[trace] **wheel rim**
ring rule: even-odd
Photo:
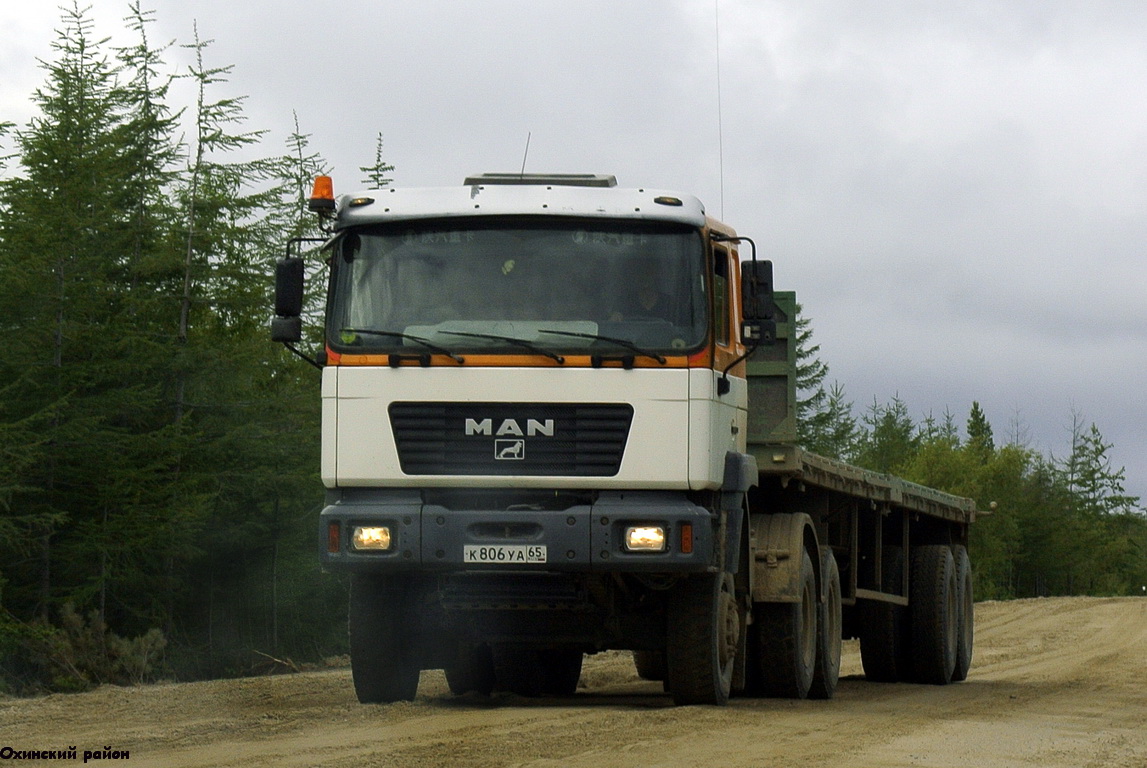
[[[967,576],[963,585],[962,614],[961,626],[962,638],[961,638],[965,648],[971,648],[973,642],[974,622],[973,618],[974,614],[974,604],[972,592],[971,576]]]
[[[740,619],[738,613],[736,600],[731,592],[723,586],[720,599],[720,606],[719,629],[721,636],[718,645],[718,654],[720,667],[723,671],[735,658],[740,636]]]
[[[823,630],[829,639],[829,648],[831,657],[839,660],[842,641],[840,623],[840,612],[839,608],[840,598],[838,583],[834,581],[830,583],[826,609],[826,625]]]
[[[802,593],[801,618],[802,629],[800,638],[802,659],[806,667],[811,668],[815,661],[816,651],[816,634],[815,630],[817,605],[813,586],[807,583]]]
[[[949,583],[948,597],[946,601],[947,629],[948,640],[951,651],[954,655],[960,632],[960,614],[962,606],[953,568],[953,573]]]

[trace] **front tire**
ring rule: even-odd
[[[725,705],[730,697],[737,648],[740,643],[743,619],[734,594],[734,582],[731,573],[702,574],[691,577],[679,584],[673,593],[669,608],[666,657],[669,688],[677,705],[702,704]]]
[[[352,574],[350,585],[349,635],[353,684],[360,703],[385,703],[414,700],[419,682],[420,666],[412,636],[411,619],[406,608],[409,603],[408,589],[405,580],[365,574]]]

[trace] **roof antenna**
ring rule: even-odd
[[[526,161],[528,156],[529,145],[532,132],[528,132],[520,175],[523,179],[525,174]]]
[[[719,0],[714,0],[715,45],[716,51],[716,75],[717,119],[719,155],[720,217],[724,217],[724,163],[723,140],[723,121],[721,97],[721,72]]]

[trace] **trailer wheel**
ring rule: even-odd
[[[666,663],[664,651],[639,650],[633,652],[633,658],[638,676],[644,680],[657,681],[664,681],[666,677]]]
[[[842,637],[842,608],[839,569],[831,549],[826,546],[822,559],[822,576],[824,599],[818,604],[817,625],[817,646],[815,668],[808,696],[814,699],[831,699],[835,692],[839,678]]]
[[[405,615],[408,601],[405,582],[366,574],[352,574],[350,583],[349,618],[349,634],[353,684],[360,703],[385,703],[415,699],[420,675],[420,666],[410,634],[409,617]]]
[[[489,695],[495,687],[495,673],[492,654],[489,646],[460,643],[454,660],[443,669],[450,691],[457,696],[473,691],[483,695]]]
[[[914,681],[921,683],[943,685],[950,682],[956,665],[959,623],[958,589],[955,562],[950,548],[946,545],[926,545],[913,548],[910,596],[910,609],[914,665]]]
[[[962,544],[955,547],[955,558],[959,613],[959,623],[955,667],[951,679],[958,682],[966,679],[971,665],[974,636],[974,609],[971,565],[967,550]]]
[[[538,651],[542,675],[542,691],[543,695],[562,696],[569,696],[576,692],[578,682],[580,678],[584,656],[581,650],[555,649]]]
[[[669,608],[666,657],[667,667],[667,683],[676,704],[726,704],[730,695],[736,652],[740,640],[743,619],[734,594],[734,582],[731,573],[696,575],[683,581],[675,588]]]
[[[805,549],[802,553],[800,600],[794,603],[758,603],[755,607],[755,624],[758,628],[759,657],[758,661],[764,694],[770,697],[804,699],[809,693],[813,679],[817,656],[817,625],[818,603],[814,570],[809,553]]]
[[[908,653],[907,624],[907,612],[903,606],[887,602],[871,600],[858,601],[857,612],[859,621],[856,628],[860,644],[862,666],[867,679],[876,682],[896,682],[911,677],[911,659]],[[896,593],[902,583],[905,564],[903,550],[898,547],[887,547],[883,568],[882,591]]]

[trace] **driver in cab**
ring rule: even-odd
[[[629,273],[622,279],[629,285],[629,290],[622,295],[622,299],[610,315],[610,320],[615,322],[627,320],[656,319],[668,320],[672,315],[672,305],[670,296],[660,291],[657,278],[658,264],[657,260],[651,257],[642,257],[634,262]]]

